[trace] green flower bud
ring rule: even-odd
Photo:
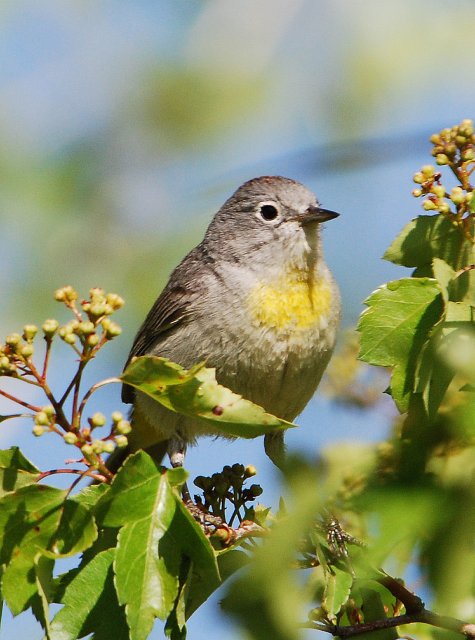
[[[446,214],[450,212],[450,207],[447,202],[443,202],[439,204],[438,208],[441,214]]]
[[[122,435],[126,435],[130,433],[132,428],[130,422],[126,420],[121,420],[116,424],[115,428],[118,433]]]
[[[55,292],[55,300],[63,302],[74,302],[78,298],[78,294],[72,286],[69,285],[58,289]]]
[[[421,196],[423,192],[422,191],[421,189],[413,189],[412,194],[416,198]]]
[[[23,339],[29,342],[32,341],[35,337],[38,331],[38,327],[37,326],[32,324],[29,324],[24,326],[23,331]]]
[[[436,155],[436,163],[441,166],[446,165],[449,163],[449,159],[446,154],[444,154],[440,153]]]
[[[459,147],[463,146],[466,142],[466,139],[464,135],[457,135],[455,138],[455,142]]]
[[[232,465],[232,470],[234,475],[239,477],[243,476],[245,470],[244,465],[243,465],[239,463],[236,463]]]
[[[452,157],[456,155],[457,149],[456,145],[452,143],[450,143],[445,146],[445,153],[448,157]]]
[[[50,419],[48,415],[47,415],[45,411],[40,411],[34,416],[34,421],[36,425],[47,426],[50,424]]]
[[[475,152],[473,148],[468,148],[463,151],[462,150],[461,156],[463,161],[469,161],[475,159]]]
[[[58,328],[59,324],[57,320],[53,319],[48,319],[42,324],[42,329],[44,333],[46,338],[52,338],[56,332]]]
[[[82,453],[86,456],[90,456],[94,453],[92,445],[88,444],[86,444],[81,447],[81,449]]]
[[[98,335],[94,333],[94,334],[89,335],[87,338],[87,342],[88,346],[93,347],[97,346],[100,340]]]
[[[92,302],[103,302],[105,299],[105,294],[104,289],[96,287],[89,289],[89,294]]]
[[[430,138],[430,142],[435,145],[440,145],[441,139],[439,134],[433,134]]]
[[[445,187],[441,185],[433,185],[431,189],[431,192],[439,198],[443,198],[445,195]]]
[[[427,199],[423,201],[422,205],[424,209],[424,210],[428,211],[437,209],[437,205],[432,201]]]
[[[51,420],[54,416],[55,418],[55,411],[53,406],[51,405],[47,405],[42,408],[42,410]]]
[[[63,437],[64,441],[68,444],[73,445],[77,443],[78,439],[77,435],[72,432],[68,432],[63,435]]]
[[[454,204],[462,204],[465,200],[465,194],[462,188],[460,187],[454,187],[451,192],[450,194],[450,198]]]
[[[255,466],[253,465],[247,465],[245,468],[244,472],[244,476],[245,478],[249,478],[254,476],[257,474],[257,470]]]
[[[105,443],[103,441],[99,440],[95,440],[92,444],[92,448],[93,452],[99,455],[104,452],[104,447]]]
[[[102,324],[104,331],[106,339],[112,339],[117,336],[121,334],[122,330],[120,326],[116,323],[107,318],[103,320]]]
[[[433,176],[435,172],[435,170],[434,166],[430,165],[424,165],[421,169],[421,171],[423,175],[425,178],[429,178]]]
[[[111,416],[112,422],[115,424],[119,423],[122,419],[123,421],[123,414],[119,411],[114,411]]]
[[[109,293],[106,297],[106,301],[109,306],[115,311],[121,308],[125,303],[123,299],[117,294],[113,293]]]
[[[119,435],[115,437],[115,442],[117,446],[117,447],[122,448],[127,446],[128,444],[128,440],[126,436],[124,435]]]
[[[46,431],[45,427],[35,424],[33,427],[32,432],[34,436],[38,437],[42,436],[45,432]]]
[[[193,482],[195,486],[201,489],[204,489],[205,487],[205,482],[206,478],[205,477],[200,475],[195,478]]]
[[[34,351],[34,348],[32,344],[26,344],[21,347],[20,351],[20,355],[24,358],[29,358],[33,355]]]
[[[78,334],[83,335],[89,335],[93,333],[95,329],[95,327],[93,323],[89,321],[82,321],[84,322],[80,322],[76,330]]]
[[[89,314],[91,317],[98,318],[104,315],[105,315],[106,308],[104,303],[92,303],[89,309]]]
[[[110,441],[108,441],[103,443],[103,449],[104,453],[108,453],[109,454],[113,452],[115,448],[115,446],[114,442]]]
[[[256,497],[260,496],[263,492],[263,490],[261,486],[257,484],[252,484],[249,488],[249,492],[251,496],[255,498]]]
[[[21,342],[21,337],[18,333],[14,333],[7,336],[5,341],[7,345],[13,348],[17,347]]]
[[[425,180],[424,175],[420,172],[416,172],[413,177],[413,181],[417,184],[422,184]]]
[[[100,412],[96,412],[90,419],[91,426],[94,427],[101,427],[105,425],[107,421],[106,416]]]
[[[75,344],[76,339],[75,335],[71,333],[67,333],[64,337],[62,336],[61,336],[65,343],[72,345]]]

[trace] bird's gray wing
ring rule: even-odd
[[[165,333],[172,331],[184,321],[189,314],[194,299],[203,293],[203,286],[199,277],[195,277],[197,268],[202,264],[199,253],[201,248],[197,246],[174,271],[168,284],[157,299],[139,330],[136,336],[124,368],[128,366],[132,358],[149,354],[158,341]],[[134,403],[135,394],[133,387],[123,384],[122,389],[122,401],[126,403]]]

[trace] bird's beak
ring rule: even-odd
[[[302,224],[315,223],[322,223],[333,219],[339,216],[340,214],[330,210],[324,209],[318,206],[310,206],[305,212],[297,216],[297,218]]]

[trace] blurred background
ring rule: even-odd
[[[314,190],[323,206],[342,213],[325,230],[326,257],[342,289],[344,328],[353,326],[369,293],[382,282],[403,276],[405,271],[379,259],[400,228],[420,211],[418,202],[411,197],[413,171],[429,161],[429,134],[473,115],[475,84],[469,49],[475,24],[475,4],[469,0],[400,0],[394,4],[368,0],[240,0],[166,0],[42,1],[3,0],[0,11],[0,248],[1,335],[20,330],[26,322],[42,323],[45,318],[70,319],[52,296],[54,289],[70,283],[84,296],[92,285],[122,294],[127,305],[115,318],[123,327],[123,336],[106,348],[89,373],[90,382],[119,373],[138,327],[176,263],[200,240],[209,220],[227,197],[244,181],[258,175],[281,174],[301,181]],[[287,434],[288,448],[313,456],[334,442],[383,439],[393,412],[389,402],[367,411],[342,406],[320,391],[298,421],[302,428]],[[279,494],[278,477],[264,455],[261,441],[226,443],[206,440],[188,454],[187,465],[192,475],[211,473],[237,461],[257,465],[265,504],[275,504]],[[1,423],[0,447],[19,445],[41,469],[57,466],[72,453],[52,436],[33,439],[30,424],[18,420]],[[219,593],[189,621],[189,635],[195,640],[211,637],[235,638],[239,632],[219,612]],[[0,638],[42,638],[38,624],[26,614],[14,619],[5,611]],[[57,350],[52,384],[60,389],[74,365],[73,354],[62,345]],[[118,387],[97,393],[91,408],[107,412],[121,408]],[[0,414],[11,413],[15,407],[0,399]],[[151,638],[163,637],[159,624]]]

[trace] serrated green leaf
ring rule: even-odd
[[[407,278],[390,282],[376,290],[365,302],[369,306],[360,317],[358,328],[361,335],[359,359],[371,364],[393,368],[390,387],[391,394],[398,408],[402,412],[407,410],[409,399],[415,387],[415,371],[418,358],[432,328],[440,319],[443,310],[442,299],[436,280],[425,278]]]
[[[456,270],[472,262],[470,258],[473,251],[471,244],[464,236],[460,229],[444,216],[438,215],[421,215],[408,223],[386,251],[383,258],[394,263],[408,267],[415,267],[419,276],[432,276],[431,266],[433,258],[440,258]]]
[[[31,557],[28,553],[25,553],[22,549],[5,568],[3,578],[3,592],[5,601],[13,615],[15,616],[32,606],[34,597],[38,595],[37,572],[37,563],[39,555]],[[51,573],[54,563],[52,560],[43,558],[44,566],[48,566]]]
[[[327,574],[327,578],[325,586],[324,595],[322,602],[322,607],[327,614],[330,620],[336,622],[337,616],[343,606],[348,600],[353,582],[353,578],[350,573],[341,570],[333,566],[332,573]]]
[[[7,493],[15,490],[21,487],[35,483],[39,479],[40,472],[22,453],[18,447],[13,447],[6,450],[0,450],[0,498]]]
[[[99,553],[80,571],[76,575],[66,588],[62,601],[64,606],[56,615],[51,623],[51,640],[74,640],[94,632],[93,640],[129,640],[129,633],[123,608],[119,605],[113,583],[113,570],[112,566],[115,555],[115,549],[109,549]]]
[[[123,381],[153,398],[171,410],[211,423],[215,429],[219,429],[229,435],[247,438],[253,438],[278,429],[287,429],[295,425],[269,414],[261,407],[243,398],[217,382],[215,376],[215,369],[200,366],[188,371],[182,367],[163,358],[152,356],[144,356],[136,359],[120,377]]]
[[[108,493],[100,500],[96,513],[105,526],[122,527],[119,533],[116,559],[114,565],[119,602],[126,605],[126,612],[132,640],[141,640],[147,638],[156,616],[165,620],[173,609],[180,590],[180,576],[184,561],[191,559],[197,570],[209,580],[218,580],[218,574],[214,551],[198,525],[184,506],[175,487],[185,480],[185,472],[179,469],[168,470],[156,465],[146,453],[141,451],[129,458],[117,474]]]
[[[59,524],[61,513],[61,508],[67,492],[52,487],[36,484],[23,487],[12,493],[6,494],[0,501],[0,562],[8,563],[14,553],[17,558],[21,553],[32,560],[37,553],[43,553],[50,548],[50,543]]]

